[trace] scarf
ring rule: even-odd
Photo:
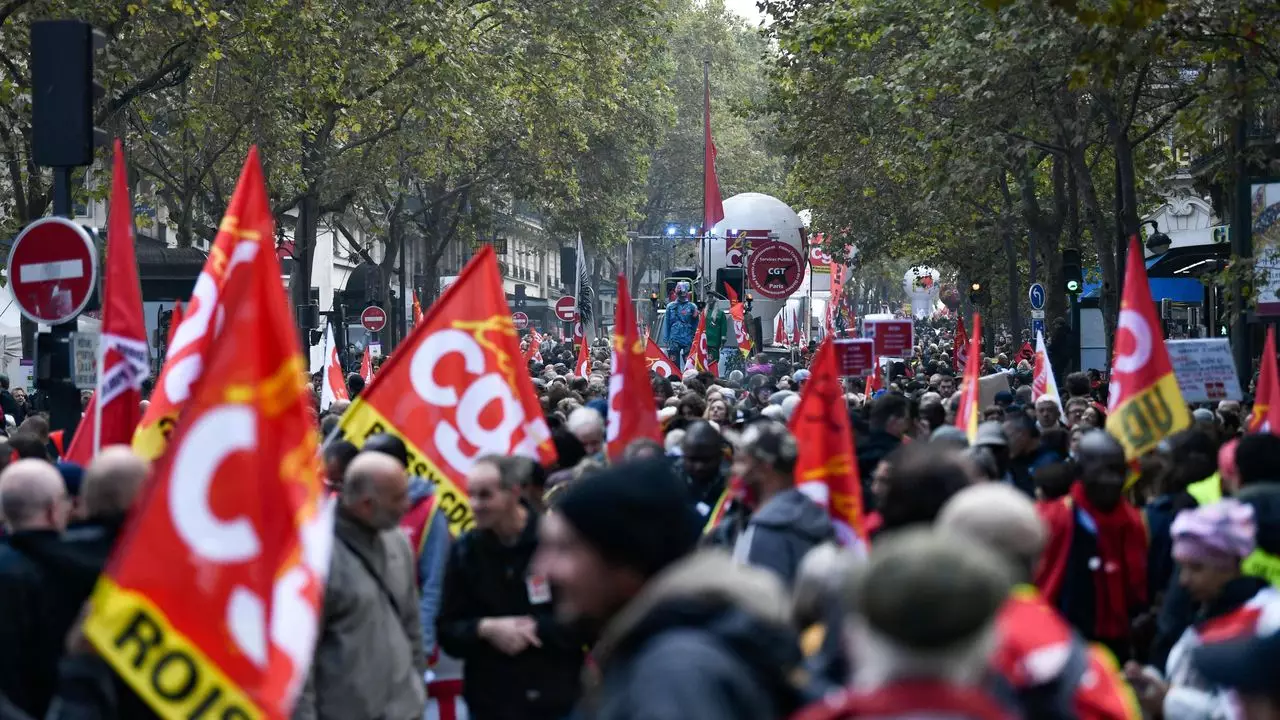
[[[1093,506],[1087,497],[1081,483],[1075,483],[1071,490],[1072,501],[1092,519],[1097,529],[1097,550],[1101,566],[1093,573],[1096,605],[1096,637],[1114,639],[1128,638],[1130,630],[1130,611],[1145,607],[1147,603],[1147,588],[1146,583],[1148,540],[1145,527],[1139,512],[1124,500],[1110,511],[1105,512]]]

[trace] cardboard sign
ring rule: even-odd
[[[837,365],[840,376],[865,376],[874,371],[874,344],[872,340],[865,339],[838,338],[833,340],[836,353]]]
[[[864,319],[863,326],[863,337],[874,340],[875,354],[879,356],[912,357],[914,353],[913,321],[909,319]]]
[[[1184,400],[1188,403],[1213,402],[1223,400],[1243,400],[1243,395],[1228,340],[1224,338],[1169,340],[1166,344],[1175,375]]]
[[[94,389],[97,383],[98,365],[98,352],[99,334],[92,332],[75,332],[71,334],[73,365],[73,381],[78,389]]]
[[[1001,391],[1010,391],[1009,375],[1005,373],[996,373],[996,374],[984,376],[979,379],[979,414],[987,408],[995,404],[995,396]]]

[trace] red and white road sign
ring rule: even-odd
[[[364,309],[360,318],[362,326],[367,330],[371,332],[379,332],[387,325],[387,316],[385,311],[379,306],[371,306]]]
[[[577,303],[576,298],[569,296],[563,296],[556,301],[555,306],[555,312],[558,319],[565,322],[574,322],[577,318]]]
[[[527,328],[529,324],[529,316],[523,312],[514,312],[512,316],[513,323],[517,330],[523,330]]]
[[[68,322],[76,317],[88,302],[96,285],[98,269],[98,254],[90,234],[81,226],[63,217],[46,217],[29,224],[15,239],[8,260],[8,277],[13,296],[23,314],[34,322],[52,325]]]

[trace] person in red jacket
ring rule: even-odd
[[[988,686],[988,661],[997,637],[995,615],[1013,585],[1007,564],[982,545],[962,535],[938,532],[931,528],[912,527],[888,535],[876,545],[867,564],[856,571],[842,593],[846,638],[853,673],[849,686],[804,709],[791,720],[893,720],[928,716],[956,720],[1007,720],[1021,714]]]
[[[1148,535],[1140,513],[1123,498],[1123,490],[1128,470],[1121,444],[1103,430],[1084,433],[1078,447],[1078,475],[1068,495],[1055,502],[1039,504],[1038,510],[1048,530],[1048,541],[1033,583],[1056,610],[1087,639],[1106,645],[1121,663],[1132,657],[1132,620],[1148,609],[1147,566]]]
[[[1081,720],[1139,720],[1142,712],[1109,652],[1099,646],[1089,646],[1039,594],[1030,581],[1045,543],[1046,533],[1033,503],[1020,492],[1006,484],[986,483],[966,488],[951,499],[943,509],[937,521],[938,529],[962,534],[979,541],[1008,560],[1018,583],[996,616],[1000,639],[991,664],[1014,688],[1025,716],[1042,720],[1077,718]]]

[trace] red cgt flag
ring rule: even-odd
[[[362,356],[359,372],[360,376],[364,379],[366,385],[373,381],[372,356],[370,347],[367,343]]]
[[[338,401],[350,400],[342,367],[340,362],[332,325],[330,323],[326,329],[325,345],[328,349],[325,356],[321,389],[320,408],[322,412]]]
[[[1260,372],[1255,394],[1255,401],[1247,430],[1251,433],[1266,432],[1273,395],[1277,390],[1280,378],[1277,372],[1277,352],[1274,326],[1268,326],[1261,362]],[[1280,428],[1274,423],[1269,423],[1271,433],[1280,434]]]
[[[685,361],[682,371],[694,370],[700,372],[708,372],[718,376],[718,359],[710,357],[710,352],[707,345],[706,334],[707,315],[711,310],[712,305],[708,302],[707,309],[699,315],[699,321],[693,339],[690,352]]]
[[[625,448],[635,439],[648,438],[661,442],[662,436],[655,408],[648,373],[648,364],[645,357],[645,345],[640,340],[625,275],[618,276],[617,297],[628,302],[618,302],[616,308],[611,373],[608,398],[609,407],[606,432],[606,452],[611,461],[620,459]]]
[[[311,419],[304,364],[292,315],[280,283],[280,267],[272,246],[271,213],[256,155],[251,153],[242,182],[238,215],[224,218],[221,231],[232,235],[240,262],[227,269],[224,286],[225,330],[204,354],[204,374],[183,406],[168,448],[144,487],[93,595],[83,631],[101,656],[161,717],[289,718],[312,660],[332,539],[332,506],[323,496],[315,422]]]
[[[1114,343],[1106,428],[1125,448],[1126,459],[1132,463],[1152,449],[1164,438],[1190,425],[1191,417],[1180,391],[1162,335],[1161,325],[1152,300],[1142,250],[1136,236],[1131,236],[1119,316]],[[1131,474],[1131,483],[1137,475]]]
[[[651,338],[645,337],[645,359],[649,369],[661,377],[671,377],[677,374],[674,364],[655,342]]]
[[[575,372],[576,376],[585,378],[589,375],[591,366],[589,348],[584,337],[579,344],[579,353],[577,361],[575,364]]]
[[[218,321],[226,312],[223,289],[226,277],[233,268],[253,258],[259,238],[271,238],[274,228],[270,213],[263,215],[253,212],[250,204],[259,201],[250,195],[258,190],[251,187],[256,175],[258,186],[262,185],[257,149],[251,148],[201,274],[198,278],[180,323],[172,332],[172,338],[148,408],[133,437],[133,450],[142,457],[153,460],[163,453],[179,413],[197,385],[207,364],[205,356],[217,338],[229,328],[229,323]]]
[[[954,422],[955,426],[965,431],[970,444],[976,441],[977,431],[981,418],[980,411],[981,337],[981,317],[975,312],[972,323],[973,331],[967,350],[968,357],[973,358],[974,362],[966,363],[960,390],[961,394],[960,403]]]
[[[435,483],[437,504],[455,536],[475,525],[464,478],[477,459],[486,455],[519,455],[545,464],[555,460],[555,449],[521,353],[518,337],[502,287],[501,275],[491,245],[480,250],[428,312],[342,417],[341,428],[347,440],[360,447],[371,434],[389,432],[404,439],[410,455],[409,472]]]
[[[99,349],[101,370],[96,389],[65,458],[85,466],[103,445],[130,444],[141,416],[142,382],[149,375],[149,355],[133,237],[133,213],[121,141],[117,139],[114,145],[113,177],[103,292],[102,329]]]
[[[172,307],[171,312],[169,328],[166,340],[166,354],[173,341],[175,333],[185,316],[185,311],[184,304],[180,301],[175,301]]]
[[[957,325],[955,335],[953,341],[953,357],[954,369],[962,373],[966,368],[966,362],[969,340],[961,315],[958,312],[956,320]],[[976,327],[975,334],[977,334]]]
[[[791,432],[800,440],[795,468],[796,487],[814,501],[827,508],[842,545],[863,545],[866,541],[861,483],[857,466],[852,432],[839,374],[832,338],[828,337],[819,347],[810,368],[812,376],[804,388],[790,424]]]

